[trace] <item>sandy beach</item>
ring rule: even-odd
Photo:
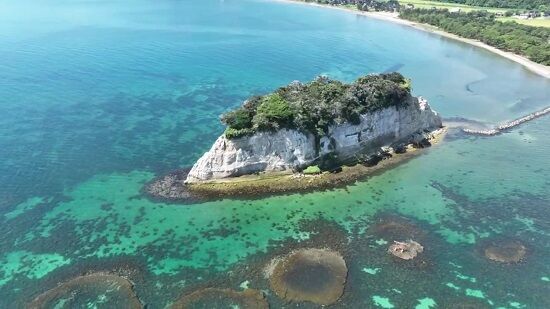
[[[337,6],[325,5],[297,0],[274,0],[289,3],[307,5],[331,9],[339,10],[378,19],[411,27],[423,31],[436,34],[448,38],[463,42],[487,50],[520,64],[532,72],[546,78],[550,79],[550,67],[532,61],[525,57],[509,52],[501,50],[476,40],[464,38],[438,29],[437,27],[425,24],[417,23],[399,18],[399,14],[390,12],[365,12]]]

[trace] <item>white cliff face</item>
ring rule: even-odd
[[[351,156],[359,150],[366,148],[371,148],[375,149],[408,139],[414,134],[426,129],[434,129],[442,126],[441,118],[436,112],[432,110],[425,99],[411,97],[409,101],[404,106],[387,108],[375,112],[362,115],[360,123],[356,125],[348,123],[332,126],[329,130],[329,134],[321,138],[320,147],[320,155],[335,152],[341,157]]]
[[[210,150],[197,161],[188,175],[186,182],[192,182],[250,174],[262,171],[281,171],[304,165],[314,160],[316,156],[315,139],[311,133],[307,135],[296,130],[281,129],[275,132],[260,132],[250,136],[232,139],[228,139],[223,135],[218,138]]]
[[[349,123],[330,126],[328,135],[321,138],[318,150],[312,133],[306,134],[297,130],[283,129],[273,132],[260,132],[253,135],[234,139],[228,139],[223,135],[218,138],[210,150],[197,161],[189,173],[186,182],[190,183],[243,175],[267,171],[278,171],[291,170],[309,165],[321,156],[331,153],[335,153],[340,157],[348,157],[359,151],[371,150],[375,151],[381,147],[408,140],[416,133],[425,130],[431,130],[441,127],[442,123],[439,115],[433,111],[424,99],[411,97],[406,103],[398,108],[393,107],[362,115],[360,123],[356,125]]]

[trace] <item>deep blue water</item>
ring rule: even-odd
[[[117,0],[91,1],[2,1],[0,2],[0,254],[0,307],[26,302],[29,298],[80,272],[97,269],[100,264],[143,263],[147,284],[135,288],[152,307],[161,307],[183,293],[217,275],[208,269],[226,270],[261,252],[268,252],[273,241],[289,241],[302,237],[299,220],[314,220],[320,212],[325,220],[337,223],[352,235],[380,213],[390,212],[413,219],[438,236],[451,253],[470,255],[478,241],[507,231],[527,242],[544,243],[524,267],[506,271],[522,278],[519,283],[502,287],[501,268],[492,269],[469,288],[482,294],[447,287],[449,268],[435,269],[420,285],[437,303],[452,296],[497,307],[517,302],[532,309],[547,305],[549,268],[543,257],[548,251],[550,185],[548,119],[541,118],[511,133],[493,139],[475,138],[451,141],[400,168],[343,191],[282,197],[250,202],[226,201],[190,206],[157,204],[139,196],[139,187],[154,176],[193,163],[222,131],[219,114],[238,105],[250,95],[264,93],[295,80],[307,81],[321,74],[351,82],[360,75],[396,69],[413,80],[413,93],[426,97],[443,117],[461,117],[492,123],[512,119],[550,104],[550,82],[512,62],[475,47],[410,28],[339,11],[273,1],[238,0],[168,1]],[[412,304],[417,295],[389,291],[375,291],[398,304]],[[234,224],[235,235],[206,237],[224,227],[230,217],[255,222]],[[364,299],[354,296],[346,305],[374,306],[367,288]],[[476,272],[487,267],[465,257],[456,258]],[[481,205],[489,205],[478,217],[469,213]],[[501,207],[515,198],[517,202],[503,213]],[[440,264],[446,264],[448,256],[438,256]],[[403,190],[388,184],[397,180]],[[286,229],[272,228],[275,221]],[[325,205],[332,197],[339,203]],[[380,192],[376,198],[364,192]],[[459,210],[470,207],[466,215]]]

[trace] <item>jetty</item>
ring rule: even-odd
[[[463,132],[474,135],[479,135],[492,136],[497,135],[501,133],[506,130],[510,129],[537,118],[550,113],[550,106],[544,109],[531,113],[523,117],[501,124],[496,127],[492,129],[482,130],[475,130],[471,129],[463,128]]]

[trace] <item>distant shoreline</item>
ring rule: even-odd
[[[513,61],[521,65],[530,71],[545,78],[550,79],[550,67],[532,61],[523,56],[501,50],[476,40],[465,38],[440,30],[433,26],[401,19],[398,13],[384,12],[369,12],[354,10],[345,7],[328,5],[324,5],[312,2],[307,2],[299,0],[273,0],[283,2],[314,6],[324,8],[339,10],[391,22],[407,26],[423,31],[440,35],[441,36],[459,41],[484,49]]]

